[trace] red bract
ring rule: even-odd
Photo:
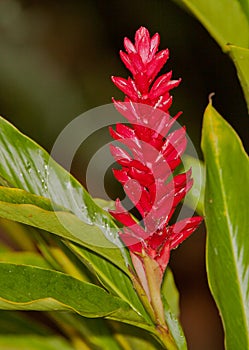
[[[110,133],[114,139],[119,141],[126,149],[111,145],[111,152],[121,169],[113,169],[114,177],[122,184],[127,195],[139,212],[142,218],[141,224],[127,211],[123,207],[117,198],[116,203],[116,210],[110,213],[125,226],[120,233],[121,238],[130,251],[138,276],[143,265],[143,257],[147,255],[156,262],[160,270],[160,282],[167,266],[170,255],[170,250],[174,249],[194,231],[202,221],[202,217],[194,217],[185,219],[172,225],[168,225],[176,207],[185,196],[192,186],[191,170],[185,173],[174,176],[171,175],[175,169],[181,162],[181,157],[186,147],[187,141],[184,127],[168,133],[180,113],[172,119],[169,114],[169,109],[172,103],[172,97],[169,92],[173,88],[179,85],[180,80],[171,80],[172,72],[167,73],[156,79],[157,75],[166,62],[169,56],[169,50],[158,51],[160,37],[157,33],[151,38],[147,29],[142,27],[136,32],[134,45],[128,38],[123,39],[126,52],[121,51],[120,56],[126,67],[130,70],[132,77],[127,79],[112,76],[113,83],[126,94],[124,102],[114,100],[115,108],[129,121],[129,126],[122,124],[116,124],[116,130],[110,129]]]

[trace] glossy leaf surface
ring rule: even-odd
[[[210,103],[205,112],[204,120],[202,146],[206,164],[205,214],[207,230],[207,266],[209,285],[220,312],[225,330],[225,342],[227,350],[243,350],[249,348],[249,248],[248,239],[249,217],[248,213],[249,183],[249,160],[239,138],[231,127],[218,113]]]
[[[72,213],[66,212],[57,212],[57,215],[53,212],[49,200],[28,193],[22,190],[7,188],[0,188],[0,199],[6,202],[0,201],[0,215],[10,219],[14,219],[21,222],[50,231],[62,237],[70,239],[77,243],[82,243],[76,238],[80,231],[85,235],[84,243],[88,239],[87,235],[92,235],[98,227],[86,225],[76,217]],[[104,285],[111,291],[129,303],[138,313],[142,314],[149,323],[149,319],[136,293],[128,276],[122,273],[121,270],[91,251],[82,249],[79,246],[71,245],[71,249],[78,255],[89,265],[91,270],[93,269]],[[2,260],[9,262],[14,262],[21,263],[25,263],[30,256],[14,253],[3,254]],[[68,225],[70,224],[70,231],[75,233],[75,237],[68,236],[68,232],[57,218],[61,215],[69,218]],[[115,256],[117,249],[110,248],[109,254],[106,246],[102,251],[102,256],[107,254],[109,258],[111,254],[117,263],[119,258]],[[100,239],[105,237],[101,233]],[[38,261],[34,261],[34,265],[37,265]],[[90,244],[90,248],[94,249]]]
[[[120,268],[126,269],[121,252],[116,247],[116,245],[111,243],[111,240],[120,245],[114,223],[110,215],[96,204],[87,192],[78,181],[52,159],[47,152],[33,141],[24,135],[8,122],[4,119],[0,118],[0,175],[4,182],[4,186],[7,182],[10,187],[14,187],[25,190],[27,192],[50,199],[55,211],[57,211],[58,206],[62,207],[71,212],[78,217],[84,226],[85,231],[92,231],[92,235],[88,234],[88,242],[92,239],[93,247],[96,243],[96,251],[98,251],[98,247],[103,246],[104,240],[108,248],[111,244],[119,257],[118,261],[111,258],[113,263],[118,264]],[[99,239],[101,231],[103,237],[99,243],[97,243]],[[93,230],[92,225],[98,226]],[[70,225],[65,229],[69,230]],[[125,255],[124,249],[122,254]],[[84,231],[80,233],[84,234]]]
[[[73,244],[69,244],[69,246],[74,253],[78,255],[81,260],[88,266],[90,270],[94,271],[102,285],[113,294],[119,297],[124,300],[139,314],[141,314],[148,323],[152,322],[149,317],[144,308],[137,294],[134,289],[131,279],[127,276],[123,274],[121,270],[118,269],[112,264],[108,261],[101,258],[100,256],[89,250],[83,249],[80,247]]]
[[[85,223],[72,213],[64,210],[57,206],[58,211],[56,211],[56,206],[52,206],[50,201],[46,198],[34,195],[22,190],[11,188],[0,187],[0,216],[4,218],[16,221],[36,227],[53,233],[61,237],[78,243],[100,254],[113,262],[125,271],[127,270],[120,250],[107,240],[99,228],[94,225],[89,225]]]
[[[4,310],[35,310],[39,311],[62,310],[68,310],[73,311],[85,317],[104,317],[129,323],[141,324],[143,327],[144,320],[128,306],[128,304],[120,299],[109,294],[103,289],[95,285],[89,283],[83,282],[62,273],[46,269],[5,263],[0,263],[1,286],[0,287],[0,308]]]

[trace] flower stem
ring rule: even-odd
[[[178,350],[178,348],[174,340],[169,332],[164,330],[158,330],[159,334],[158,335],[162,343],[165,347],[168,350]]]
[[[159,265],[145,253],[143,256],[143,263],[146,276],[148,284],[150,302],[155,314],[156,322],[156,333],[158,337],[167,350],[179,350],[173,338],[170,333],[167,325],[165,319],[164,308],[161,296],[161,288],[162,274]]]
[[[161,285],[161,274],[159,266],[156,262],[147,255],[145,254],[143,257],[144,268],[148,284],[150,301],[155,314],[158,325],[162,326],[167,328],[164,315],[164,311],[163,304],[161,298],[161,293],[160,289]]]

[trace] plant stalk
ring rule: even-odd
[[[149,295],[150,302],[154,312],[156,319],[156,332],[157,336],[160,340],[167,350],[179,350],[172,336],[171,335],[165,319],[164,308],[161,296],[161,273],[160,268],[156,262],[147,255],[145,253],[143,256],[143,261],[144,269],[148,283]]]

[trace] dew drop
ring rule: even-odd
[[[48,188],[47,183],[44,179],[43,177],[41,180],[43,190],[45,191],[43,192],[47,192]]]
[[[71,183],[69,180],[67,183],[66,181],[66,187],[67,189],[71,189],[72,188]]]
[[[48,176],[49,174],[49,168],[47,164],[44,165],[45,175]]]
[[[28,161],[25,165],[26,170],[27,170],[30,174],[32,170],[31,163]]]
[[[86,205],[85,204],[81,204],[81,209],[84,213],[86,210]]]
[[[92,221],[94,222],[96,219],[96,212],[93,212],[91,216]]]

